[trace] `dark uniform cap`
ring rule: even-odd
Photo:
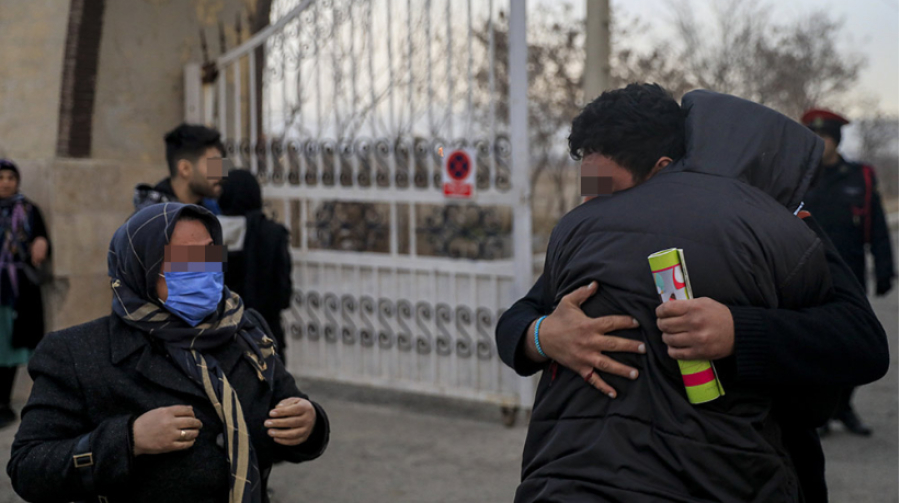
[[[813,108],[806,111],[801,118],[801,123],[813,131],[823,133],[833,137],[836,143],[840,143],[841,137],[841,127],[849,123],[850,121],[835,113],[824,109],[817,109]]]
[[[843,117],[833,112],[823,109],[817,109],[813,108],[806,111],[801,118],[801,123],[811,128],[824,126],[827,122],[833,122],[840,126],[847,125],[850,121]]]

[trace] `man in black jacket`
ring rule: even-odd
[[[799,501],[797,481],[782,430],[807,428],[823,416],[822,399],[793,382],[782,382],[779,391],[739,380],[733,367],[721,364],[717,370],[727,393],[709,404],[689,405],[678,368],[654,323],[659,299],[646,260],[648,254],[670,247],[684,248],[695,295],[713,297],[733,305],[798,308],[820,304],[831,292],[821,241],[784,207],[796,207],[816,167],[821,150],[820,141],[782,115],[743,100],[707,92],[694,92],[685,97],[686,124],[678,105],[657,86],[634,86],[605,94],[588,106],[574,123],[569,149],[611,181],[614,195],[584,204],[562,219],[550,240],[542,296],[552,305],[565,294],[596,279],[603,288],[583,305],[587,315],[625,313],[637,319],[641,327],[621,332],[623,338],[642,342],[645,358],[622,353],[622,363],[640,371],[640,378],[628,381],[611,374],[607,379],[623,393],[614,400],[602,399],[583,379],[596,384],[595,370],[616,370],[615,366],[601,362],[579,375],[552,363],[539,384],[523,461],[523,479],[516,500],[657,498],[672,501]],[[791,418],[778,417],[776,404],[785,398],[804,403],[804,415]],[[736,125],[729,118],[742,117]]]
[[[817,220],[833,242],[837,250],[863,286],[867,286],[865,264],[866,249],[871,253],[875,265],[876,295],[881,296],[890,291],[895,275],[890,237],[874,171],[871,166],[845,160],[837,150],[842,138],[841,128],[850,122],[836,113],[820,109],[811,109],[802,116],[801,122],[823,138],[824,146],[820,169],[805,197],[806,208],[816,215]]]
[[[826,257],[834,288],[834,295],[821,305],[797,310],[725,305],[708,298],[668,302],[657,308],[658,324],[674,358],[716,360],[716,364],[735,367],[737,379],[767,385],[789,382],[831,387],[858,385],[874,381],[886,374],[889,363],[887,342],[884,330],[854,276],[819,226],[809,217],[803,220],[826,243]],[[496,333],[500,358],[520,375],[529,376],[540,370],[548,359],[582,374],[582,369],[596,367],[626,378],[635,369],[620,365],[607,354],[623,351],[639,352],[632,341],[605,334],[633,325],[630,317],[610,315],[591,320],[579,307],[598,290],[595,282],[566,295],[556,307],[541,297],[544,282],[541,276],[524,298],[512,305],[499,320]],[[797,470],[803,498],[806,503],[825,503],[827,499],[823,452],[815,431],[808,429],[795,434],[788,451]],[[532,337],[536,320],[546,314],[540,329],[540,340],[547,359],[537,354]],[[605,394],[616,392],[598,375],[593,383]],[[791,416],[790,401],[786,403],[784,415]]]
[[[846,161],[837,151],[842,136],[841,128],[850,122],[838,114],[822,109],[810,109],[802,116],[801,122],[819,135],[823,140],[825,146],[819,172],[805,198],[807,208],[816,215],[817,220],[833,242],[835,247],[865,290],[867,284],[865,260],[867,247],[874,260],[876,281],[875,292],[877,296],[885,295],[891,288],[895,273],[889,233],[873,168],[868,165]],[[864,436],[871,436],[871,429],[861,421],[851,404],[853,388],[844,389],[834,418],[841,421],[849,432]],[[820,432],[828,433],[827,423]]]

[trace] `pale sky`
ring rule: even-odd
[[[793,0],[783,1],[769,2],[773,10],[773,19],[794,19],[821,9],[831,12],[835,18],[844,20],[841,43],[848,48],[867,57],[867,63],[860,74],[858,90],[860,94],[877,101],[877,109],[886,114],[898,116],[898,71],[900,58],[898,26],[900,18],[900,3],[896,0]],[[665,19],[669,9],[667,0],[611,0],[612,8],[621,10],[631,15],[638,15],[644,22],[665,31]],[[584,0],[577,0],[572,3],[583,13]]]

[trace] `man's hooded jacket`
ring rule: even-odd
[[[669,248],[683,248],[694,297],[706,296],[729,305],[796,308],[817,304],[829,294],[831,288],[822,243],[792,211],[797,208],[817,168],[822,150],[822,141],[801,125],[759,104],[707,91],[694,91],[681,100],[686,114],[686,155],[639,186],[585,203],[564,216],[552,234],[545,264],[546,298],[557,299],[596,279],[600,290],[581,307],[589,317],[623,313],[637,318],[641,327],[615,334],[646,342],[647,355],[620,354],[616,359],[641,371],[636,381],[603,375],[620,394],[611,400],[568,369],[551,364],[539,383],[523,457],[522,483],[516,494],[516,502],[553,501],[799,502],[796,473],[784,451],[781,429],[772,414],[776,391],[732,382],[728,364],[717,367],[726,395],[702,405],[689,404],[676,360],[669,357],[656,324],[655,309],[661,301],[646,257]]]

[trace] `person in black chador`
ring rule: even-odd
[[[660,299],[646,258],[650,254],[672,247],[684,249],[694,294],[730,305],[796,309],[820,304],[833,293],[822,241],[801,220],[793,215],[817,166],[822,148],[820,139],[783,115],[742,99],[699,90],[684,96],[681,107],[658,85],[634,85],[604,94],[586,107],[574,121],[569,150],[591,171],[610,180],[613,194],[587,202],[563,217],[551,236],[543,278],[542,304],[552,306],[568,294],[595,280],[602,288],[581,306],[589,317],[620,313],[636,320],[617,334],[625,340],[621,348],[643,354],[621,353],[621,364],[638,371],[626,378],[606,377],[618,392],[606,398],[595,388],[597,372],[611,370],[607,364],[579,373],[545,360],[523,455],[522,482],[516,494],[516,502],[625,500],[797,502],[802,498],[783,427],[810,428],[827,417],[834,402],[790,381],[775,387],[738,380],[735,365],[717,366],[725,394],[712,402],[692,406],[687,399],[681,374],[655,322]],[[799,404],[796,416],[780,421],[775,405],[784,392]]]
[[[280,316],[281,311],[289,307],[292,293],[291,260],[289,249],[289,233],[285,227],[267,218],[262,210],[262,198],[260,186],[255,176],[246,170],[234,169],[229,172],[222,182],[222,193],[218,201],[223,213],[218,217],[223,228],[224,242],[228,249],[228,263],[225,275],[225,284],[241,296],[247,306],[261,313],[269,325],[276,340],[279,354],[284,361],[286,342]]]
[[[802,115],[801,122],[819,135],[825,143],[820,169],[804,199],[807,209],[812,212],[864,289],[867,285],[865,257],[867,248],[874,259],[875,271],[875,294],[880,297],[890,291],[895,274],[889,233],[877,185],[874,169],[870,166],[845,160],[837,151],[842,136],[840,128],[849,123],[847,119],[827,110],[811,109]],[[852,406],[851,399],[854,388],[846,388],[833,419],[840,420],[851,433],[864,436],[871,436],[871,429],[861,421]],[[828,433],[829,429],[827,425],[819,431],[823,434]]]
[[[181,124],[165,135],[166,159],[170,175],[153,186],[145,183],[138,184],[134,189],[133,202],[136,212],[147,206],[164,202],[177,202],[201,205],[216,215],[221,212],[215,198],[221,193],[220,181],[223,173],[212,173],[216,169],[209,163],[209,159],[222,159],[225,151],[220,139],[220,133],[213,129],[200,125]],[[215,165],[220,171],[223,165],[219,162]]]

